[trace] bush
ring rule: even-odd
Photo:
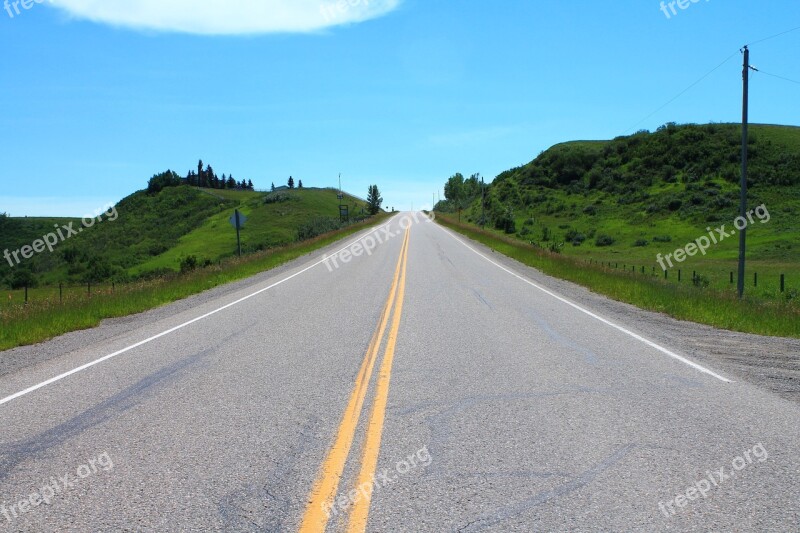
[[[507,234],[511,234],[516,233],[516,226],[513,214],[513,209],[508,205],[501,213],[495,215],[495,229],[502,230]]]
[[[645,239],[638,239],[634,244],[635,247],[645,247],[649,245],[649,242]]]
[[[270,204],[286,202],[292,200],[293,198],[291,195],[283,193],[274,193],[269,195],[264,198],[264,204]]]
[[[672,240],[671,236],[665,235],[661,236],[654,236],[653,239],[654,242],[663,243],[668,243],[672,242]]]
[[[586,236],[582,233],[581,233],[574,229],[572,229],[565,234],[565,241],[570,243],[574,246],[579,246],[586,240]]]
[[[25,287],[34,288],[38,286],[38,280],[33,272],[23,268],[19,268],[14,271],[10,278],[9,283],[11,289],[21,289]]]
[[[583,209],[583,213],[588,215],[593,216],[597,214],[597,210],[596,206],[592,205],[588,205],[590,206],[587,206]]]
[[[194,271],[198,265],[198,261],[197,257],[193,255],[190,255],[185,257],[180,260],[180,272],[183,273]]]
[[[692,281],[694,286],[697,287],[702,288],[706,288],[710,285],[710,281],[708,277],[700,275],[696,275]]]
[[[329,217],[317,217],[302,225],[298,229],[298,240],[301,241],[312,239],[320,235],[340,229],[345,225],[340,220]]]
[[[595,241],[595,245],[599,247],[610,246],[616,242],[614,238],[605,234],[601,234],[597,236]]]

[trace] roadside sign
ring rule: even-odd
[[[229,220],[232,226],[237,230],[243,228],[246,221],[247,221],[247,217],[239,212],[237,210],[234,215],[231,216]],[[238,216],[238,221],[237,219]]]

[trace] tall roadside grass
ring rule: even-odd
[[[95,327],[104,319],[124,316],[149,310],[230,282],[242,279],[276,267],[342,239],[366,228],[378,225],[389,218],[390,214],[381,214],[372,218],[336,231],[329,232],[309,240],[235,259],[228,260],[216,265],[182,274],[177,273],[151,280],[116,286],[113,292],[109,290],[95,292],[90,296],[65,298],[63,304],[59,302],[57,288],[53,297],[33,300],[26,305],[21,303],[0,306],[0,351],[20,346],[34,344],[69,332]]]
[[[800,302],[784,298],[768,299],[752,296],[739,300],[734,292],[698,287],[691,284],[678,285],[664,281],[660,276],[651,273],[625,272],[543,250],[526,244],[513,238],[499,235],[472,225],[458,222],[451,217],[437,213],[436,221],[445,226],[500,253],[552,276],[573,282],[612,299],[631,304],[646,310],[661,312],[678,319],[691,321],[733,331],[775,336],[800,337]]]

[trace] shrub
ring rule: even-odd
[[[605,234],[601,234],[597,236],[595,241],[595,245],[599,247],[610,246],[616,242],[614,238]]]
[[[597,210],[596,206],[592,205],[588,205],[590,206],[587,206],[583,209],[583,213],[588,215],[593,216],[597,214]]]
[[[198,265],[198,261],[197,257],[193,255],[190,255],[185,257],[180,260],[180,269],[181,273],[191,272],[196,269]]]
[[[673,198],[668,201],[667,206],[670,211],[676,211],[680,209],[682,207],[683,203],[680,199],[676,198]]]
[[[298,240],[301,241],[308,240],[329,232],[337,230],[343,227],[343,223],[337,219],[329,217],[317,217],[302,225],[298,229]]]
[[[654,236],[653,239],[654,242],[663,243],[668,243],[672,242],[672,240],[671,236],[665,235],[661,236]]]
[[[710,285],[710,281],[708,277],[701,275],[696,275],[692,281],[694,286],[697,287],[702,288],[706,288]]]
[[[645,247],[649,245],[649,242],[645,239],[637,239],[634,244],[635,247]]]
[[[582,233],[581,233],[574,229],[572,229],[565,234],[565,241],[570,243],[574,246],[579,246],[586,240],[586,236]]]

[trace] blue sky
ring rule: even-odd
[[[144,187],[150,175],[170,168],[184,175],[201,158],[222,173],[253,180],[258,188],[285,183],[290,174],[308,186],[334,186],[341,171],[345,190],[364,196],[370,183],[377,183],[389,208],[424,208],[452,173],[480,173],[489,180],[504,170],[525,163],[556,142],[580,139],[604,139],[669,122],[729,122],[741,120],[741,46],[800,26],[800,3],[795,0],[701,0],[666,16],[658,0],[582,1],[350,0],[343,11],[321,0],[46,0],[16,12],[0,11],[0,89],[4,137],[0,158],[0,210],[16,216],[81,216]],[[751,121],[800,125],[800,85],[756,73],[752,79]],[[752,46],[752,65],[772,74],[800,80],[800,30]],[[648,119],[642,120],[731,55],[730,60],[686,94]]]

